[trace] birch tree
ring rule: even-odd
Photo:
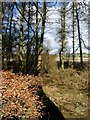
[[[25,7],[25,3],[22,3],[21,11],[20,22],[20,33],[19,46],[18,53],[19,53],[18,57],[19,55],[19,63],[20,71],[22,71],[23,57],[23,42],[24,38],[23,31],[23,22],[24,20],[23,19]]]

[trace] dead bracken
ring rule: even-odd
[[[2,117],[7,117],[7,116],[9,117],[14,115],[15,116],[20,118],[24,117],[22,118],[33,118],[33,119],[37,118],[37,119],[42,116],[41,110],[43,105],[42,101],[39,100],[39,96],[34,93],[37,92],[37,88],[34,89],[34,87],[38,86],[38,84],[36,78],[34,76],[26,75],[18,75],[17,73],[17,75],[8,71],[2,71],[2,75],[1,79],[2,83]]]

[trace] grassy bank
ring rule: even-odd
[[[88,71],[80,71],[74,70],[70,68],[63,70],[56,70],[48,74],[43,74],[45,75],[40,76],[39,80],[41,83],[43,87],[43,89],[44,91],[55,104],[63,114],[65,118],[86,118],[88,115]]]

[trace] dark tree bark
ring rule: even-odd
[[[61,54],[61,50],[60,49],[59,56],[59,66],[61,69],[62,61]]]
[[[30,51],[30,47],[29,49],[30,45],[29,46],[30,42],[30,26],[31,25],[27,24],[28,26],[28,38],[27,47],[26,60],[26,73],[28,73],[29,69],[29,61]],[[28,24],[30,22],[30,7],[31,3],[29,1],[29,5],[28,18]]]
[[[0,70],[2,70],[2,19],[4,15],[4,2],[0,2]]]
[[[82,68],[83,66],[83,62],[82,49],[81,41],[80,34],[80,25],[79,20],[77,7],[77,2],[76,5],[76,16],[77,22],[78,34],[79,43],[80,53],[80,62]]]
[[[65,31],[66,33],[65,26],[66,23],[65,22],[66,10],[66,3],[64,1],[63,6],[63,8],[61,8],[61,28],[62,26],[61,30],[62,28],[61,32],[61,36],[62,48],[61,47],[62,51],[62,56],[61,54],[62,60],[62,64],[61,65],[62,69],[64,69],[64,65],[65,57],[65,39],[66,35]]]
[[[43,6],[43,10],[42,23],[41,33],[40,46],[38,52],[38,62],[37,69],[40,73],[41,68],[42,54],[43,47],[44,33],[45,27],[46,13],[46,3],[47,5],[46,1],[44,1]]]
[[[36,58],[35,61],[35,71],[37,75],[38,73],[38,47],[39,43],[38,32],[38,24],[39,26],[38,19],[38,2],[36,2],[36,7],[37,5],[36,10],[36,37],[35,35],[36,39],[35,37],[36,41],[36,48],[35,55],[36,53],[35,58]]]
[[[10,62],[10,60],[12,57],[12,45],[13,41],[12,36],[12,24],[13,14],[14,4],[11,10],[12,11],[10,21],[9,33],[9,37],[7,49],[8,54],[7,58],[7,62]]]
[[[73,17],[72,21],[73,31],[73,68],[75,65],[75,50],[74,46],[75,48],[74,41],[74,1],[73,4]]]

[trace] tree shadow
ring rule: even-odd
[[[83,66],[81,66],[80,62],[75,61],[77,62],[74,63],[74,67],[73,68],[77,70],[78,72],[78,70],[81,71],[86,70],[84,69],[89,69],[90,67],[90,62],[88,61],[83,61]],[[64,63],[64,68],[67,69],[71,67],[72,69],[73,63],[72,62],[66,61]],[[57,63],[58,70],[59,69],[61,68],[60,63],[59,61],[55,62]]]
[[[44,114],[42,118],[39,119],[42,120],[66,120],[60,111],[55,105],[49,98],[50,97],[47,97],[43,90],[41,86],[38,86],[37,96],[38,94],[39,96],[39,100],[42,101],[45,107],[45,108],[42,109],[42,111]]]

